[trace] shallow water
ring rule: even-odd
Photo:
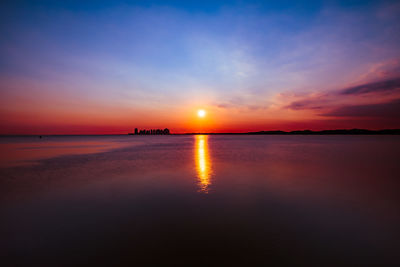
[[[400,136],[221,136],[112,136],[16,137],[0,137],[1,214],[2,258],[17,264],[48,266],[57,266],[83,264],[114,265],[125,263],[144,265],[158,264],[213,265],[237,265],[271,263],[283,263],[316,265],[369,264],[399,263],[396,247],[400,236],[398,229],[400,222],[399,204]]]

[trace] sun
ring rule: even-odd
[[[198,117],[202,118],[205,117],[206,113],[206,111],[202,109],[200,109],[200,111],[199,109],[197,113]]]

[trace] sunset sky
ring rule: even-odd
[[[160,1],[18,1],[0,2],[0,134],[114,134],[131,132],[135,128],[170,128],[173,133],[194,132],[242,132],[264,130],[286,130],[352,128],[380,129],[385,128],[400,128],[400,1]],[[206,116],[200,118],[197,114],[199,109],[205,110]]]

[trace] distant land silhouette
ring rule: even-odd
[[[378,130],[356,129],[342,129],[324,130],[318,131],[306,130],[284,131],[279,130],[267,131],[246,132],[242,133],[229,132],[227,133],[216,133],[210,132],[198,133],[194,132],[190,133],[171,133],[168,128],[162,129],[144,129],[140,130],[137,128],[135,128],[134,132],[129,132],[128,135],[192,135],[400,135],[400,129],[384,129]],[[97,136],[118,135],[122,134],[46,134],[34,134],[32,135],[28,134],[24,135],[18,134],[0,134],[1,137],[14,136],[36,136],[39,138],[43,138],[49,136]]]
[[[289,131],[289,132],[279,130],[273,131],[262,131],[242,133],[184,133],[187,135],[196,135],[200,134],[211,135],[265,135],[400,135],[400,129],[386,129],[378,130],[356,129],[336,129],[334,130],[324,130],[320,131],[304,130]]]
[[[135,128],[134,133],[127,133],[130,135],[169,135],[170,133],[169,129],[167,128],[163,129],[165,130],[159,129],[152,129],[148,130],[146,129],[138,130],[138,128]]]

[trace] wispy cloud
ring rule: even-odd
[[[377,93],[396,90],[400,89],[400,77],[395,79],[384,80],[382,81],[369,83],[344,89],[339,93],[346,95],[353,95],[369,93]]]
[[[340,118],[344,117],[375,118],[387,118],[394,119],[400,122],[400,77],[371,82],[368,82],[354,86],[339,89],[317,94],[309,94],[304,96],[300,96],[282,108],[297,111],[308,111],[313,112],[315,116],[329,117],[331,118],[336,117]]]
[[[397,119],[400,123],[400,99],[396,99],[391,101],[383,103],[376,104],[358,105],[352,105],[340,107],[334,109],[326,113],[322,114],[322,116],[345,117],[358,117],[381,118],[392,118]]]

